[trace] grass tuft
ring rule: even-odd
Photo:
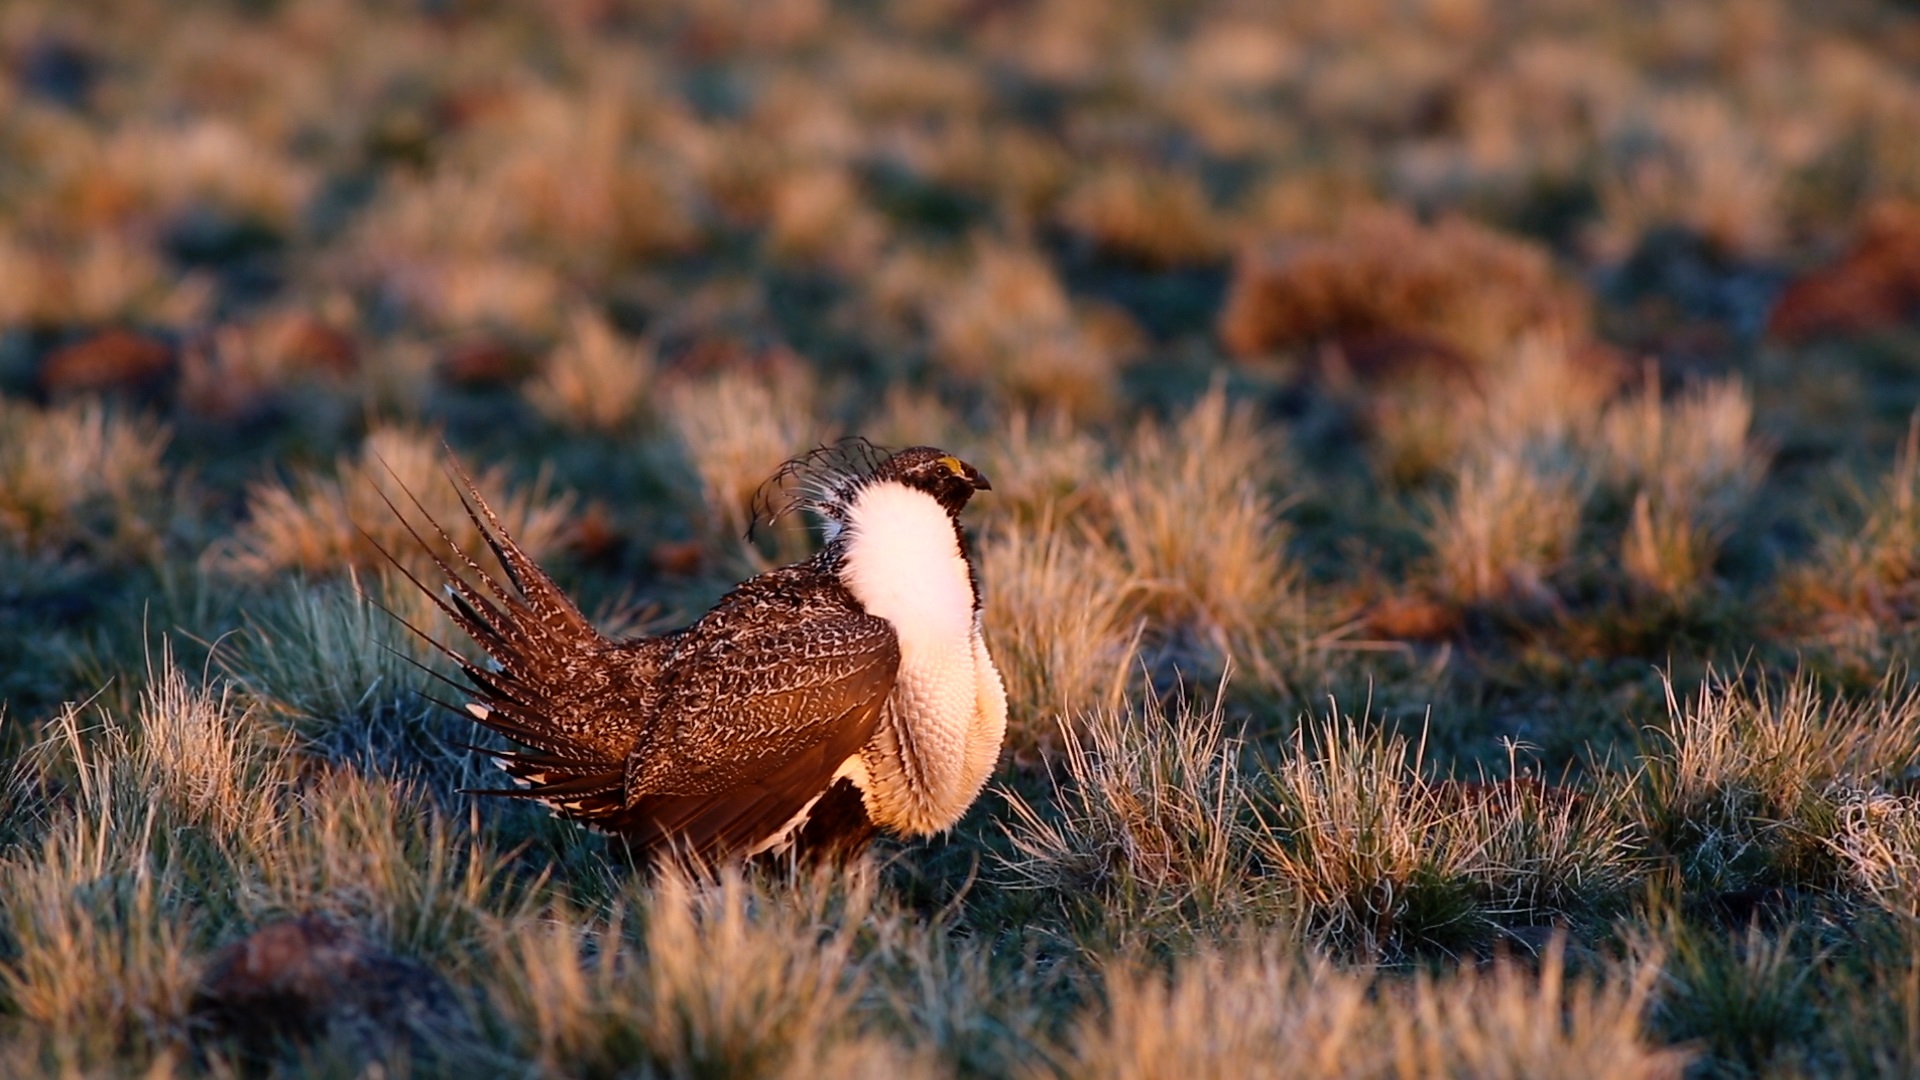
[[[1714,556],[1765,472],[1767,458],[1749,437],[1753,413],[1752,398],[1736,378],[1698,384],[1671,401],[1663,398],[1654,372],[1649,369],[1643,390],[1609,406],[1600,417],[1597,446],[1603,478],[1616,491],[1630,494],[1633,508],[1621,550],[1621,564],[1630,581],[1655,596],[1671,599],[1687,595],[1710,577]]]
[[[1459,466],[1452,501],[1436,505],[1427,540],[1433,550],[1440,593],[1459,604],[1476,604],[1506,601],[1538,602],[1552,599],[1548,581],[1572,554],[1581,523],[1582,500],[1578,480],[1565,465],[1543,460],[1543,454],[1497,449]]]
[[[1007,688],[1010,710],[1008,739],[1016,755],[1051,746],[1066,720],[1080,709],[1112,710],[1118,708],[1137,661],[1140,625],[1130,621],[1128,600],[1134,588],[1119,557],[1097,535],[1055,526],[1048,517],[1034,523],[1013,523],[998,527],[977,546],[981,575],[992,584],[986,600],[985,621],[991,626],[995,661]]]
[[[1233,952],[1212,948],[1178,963],[1169,978],[1135,967],[1117,969],[1108,979],[1109,1011],[1079,1026],[1064,1074],[1153,1078],[1298,1077],[1304,1080],[1406,1076],[1601,1078],[1608,1080],[1678,1080],[1690,1054],[1653,1045],[1644,1021],[1659,973],[1656,963],[1588,978],[1567,974],[1562,944],[1556,941],[1537,970],[1503,959],[1486,972],[1467,967],[1446,976],[1422,975],[1408,982],[1363,971],[1343,970],[1323,958],[1297,956],[1267,943]]]
[[[1225,925],[1259,913],[1263,897],[1244,823],[1250,797],[1241,763],[1242,743],[1227,735],[1220,704],[1205,709],[1183,699],[1171,715],[1156,699],[1095,712],[1059,727],[1062,751],[1054,780],[1056,817],[1049,817],[1016,793],[1008,794],[1013,820],[1006,826],[1015,853],[1003,861],[1011,884],[1057,896],[1071,915],[1084,919],[1094,912],[1122,942],[1140,934]]]
[[[557,911],[529,932],[502,939],[497,946],[496,1008],[532,1041],[519,1048],[544,1072],[598,1076],[624,1073],[638,1063],[675,1076],[809,1075],[840,1053],[863,1057],[876,1049],[846,1047],[849,1015],[859,992],[855,947],[875,899],[872,873],[855,872],[846,883],[814,878],[793,891],[775,891],[732,868],[707,878],[669,867],[628,907],[616,905],[604,921],[583,926],[577,915]]]
[[[957,287],[926,298],[935,355],[944,369],[966,381],[998,389],[1019,404],[1046,412],[1094,418],[1111,411],[1115,392],[1115,360],[1084,317],[1075,312],[1063,285],[1040,253],[1015,246],[977,244],[968,271]]]
[[[1179,651],[1184,642],[1197,642],[1219,659],[1232,657],[1264,683],[1281,683],[1283,665],[1301,650],[1306,621],[1297,569],[1285,549],[1291,533],[1279,518],[1280,504],[1269,492],[1269,486],[1289,477],[1290,461],[1277,435],[1260,427],[1249,407],[1231,404],[1218,385],[1169,427],[1146,423],[1135,434],[1130,451],[1113,472],[1109,492],[1115,546],[1137,588],[1132,613],[1146,620],[1150,637]]]
[[[113,414],[96,402],[43,409],[0,398],[0,539],[29,552],[60,552],[73,547],[113,556],[157,555],[161,533],[161,499],[170,479],[161,459],[170,438],[167,430],[142,417]]]
[[[628,430],[647,408],[655,379],[653,354],[647,346],[624,343],[604,319],[588,311],[576,311],[571,318],[568,338],[546,360],[539,374],[525,387],[528,400],[544,417],[569,429],[617,436]]]
[[[789,456],[830,440],[832,432],[821,428],[812,416],[813,388],[799,371],[781,367],[771,378],[741,370],[728,370],[701,380],[673,383],[666,392],[672,419],[698,480],[710,538],[731,540],[743,536],[750,521],[752,499],[762,484]]]
[[[1798,677],[1779,690],[1714,676],[1683,706],[1669,683],[1667,724],[1654,730],[1655,744],[1646,755],[1638,815],[1650,839],[1674,857],[1690,885],[1710,895],[1785,884],[1834,885],[1841,881],[1836,849],[1858,870],[1854,857],[1872,852],[1876,841],[1859,830],[1873,823],[1874,794],[1900,784],[1920,762],[1920,697],[1910,688],[1889,684],[1858,698],[1828,697],[1807,677]],[[1898,831],[1898,815],[1882,819]]]
[[[428,433],[385,427],[369,434],[358,455],[338,459],[331,474],[311,469],[297,471],[291,482],[265,481],[254,484],[248,495],[248,517],[229,543],[215,550],[213,564],[243,577],[264,578],[291,570],[318,577],[353,568],[379,572],[389,565],[382,549],[419,574],[432,574],[431,562],[414,537],[416,532],[448,557],[427,519],[440,523],[459,550],[476,559],[490,558],[480,532],[467,518],[446,450]],[[472,478],[509,533],[535,560],[557,548],[572,501],[564,496],[550,497],[546,480],[510,489],[504,467],[480,469]]]

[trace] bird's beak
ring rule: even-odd
[[[974,489],[978,491],[991,490],[992,485],[987,477],[976,469],[972,473],[969,479]]]

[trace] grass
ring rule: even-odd
[[[1396,12],[1223,4],[706,2],[532,6],[20,2],[0,20],[0,1073],[121,1075],[1674,1077],[1908,1076],[1920,1068],[1919,487],[1914,43],[1895,4],[1427,5]],[[466,720],[433,705],[449,667],[381,609],[444,638],[451,628],[377,549],[421,570],[414,497],[479,557],[446,466],[468,470],[519,541],[613,634],[685,624],[749,572],[811,551],[799,523],[743,541],[757,489],[781,460],[844,434],[949,448],[993,478],[967,512],[990,642],[1011,698],[1008,749],[980,803],[944,837],[882,844],[841,872],[630,867],[608,843],[532,808],[463,794],[499,781]],[[350,963],[306,977],[305,1024],[214,1008],[242,950],[312,932]]]
[[[1407,1075],[1649,1078],[1681,1076],[1690,1054],[1651,1045],[1645,1017],[1659,969],[1655,963],[1593,979],[1568,974],[1560,944],[1552,946],[1538,972],[1504,961],[1483,973],[1470,968],[1447,978],[1420,977],[1407,986],[1386,986],[1365,972],[1346,971],[1322,958],[1293,955],[1270,944],[1236,953],[1203,952],[1181,963],[1170,977],[1124,969],[1111,980],[1109,1016],[1077,1033],[1071,1067],[1076,1074],[1151,1078],[1232,1076],[1357,1078]]]
[[[10,545],[29,551],[59,551],[78,545],[125,557],[151,551],[161,527],[161,490],[170,482],[163,459],[169,433],[143,418],[112,415],[95,403],[39,410],[24,404],[0,401],[0,517],[0,533]]]
[[[357,456],[339,458],[332,471],[302,470],[289,482],[261,481],[248,491],[248,519],[212,560],[221,568],[241,577],[263,578],[293,570],[316,575],[348,568],[384,570],[389,555],[416,569],[430,566],[416,536],[437,540],[430,523],[439,523],[457,550],[477,559],[485,554],[485,540],[464,511],[454,474],[446,470],[434,438],[423,432],[394,428],[370,433]],[[507,490],[505,471],[494,467],[473,478],[507,531],[529,554],[550,552],[556,545],[568,508],[568,500],[548,501],[543,481],[521,490]]]

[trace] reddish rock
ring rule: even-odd
[[[513,382],[531,374],[534,365],[531,357],[525,352],[497,339],[487,338],[460,342],[447,349],[440,359],[439,370],[443,379],[452,384],[464,386],[490,386]]]
[[[268,924],[224,948],[211,959],[194,1002],[195,1016],[216,1036],[234,1040],[245,1053],[258,1057],[271,1055],[285,1042],[325,1041],[348,1046],[368,1060],[382,1059],[401,1049],[416,1055],[469,1028],[469,1022],[444,978],[416,961],[388,953],[353,930],[315,914]]]
[[[705,560],[705,550],[703,545],[696,541],[657,543],[651,550],[649,558],[653,567],[662,573],[680,576],[691,576],[699,572]]]
[[[343,377],[350,376],[357,370],[359,362],[359,345],[351,335],[311,315],[302,313],[285,318],[271,328],[268,347],[294,369],[312,371]]]
[[[176,359],[175,349],[160,339],[132,331],[118,328],[104,331],[55,351],[45,359],[39,375],[42,388],[52,396],[146,387],[172,370]]]
[[[603,503],[596,501],[587,506],[585,510],[574,522],[567,538],[567,546],[586,560],[602,560],[614,554],[624,543],[624,538]]]
[[[1461,628],[1461,614],[1457,608],[1430,598],[1418,596],[1406,597],[1395,596],[1379,601],[1366,616],[1366,624],[1370,633],[1377,637],[1400,640],[1440,640],[1453,636]]]
[[[1892,202],[1876,206],[1866,217],[1852,247],[1836,261],[1796,278],[1781,295],[1768,317],[1768,335],[1787,343],[1802,343],[1819,337],[1856,335],[1897,326],[1920,316],[1920,203]]]

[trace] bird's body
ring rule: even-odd
[[[879,827],[908,837],[936,833],[952,825],[979,795],[997,759],[1006,723],[1006,696],[982,634],[980,592],[958,511],[986,479],[950,455],[923,446],[868,462],[868,468],[807,477],[815,490],[801,502],[823,518],[827,542],[812,558],[750,577],[691,625],[665,635],[615,642],[598,633],[544,573],[519,550],[475,491],[471,511],[507,573],[508,588],[468,559],[464,577],[444,562],[447,613],[489,654],[491,665],[462,660],[475,699],[466,709],[477,722],[527,748],[496,757],[519,787],[498,792],[539,799],[560,813],[615,834],[643,853],[677,848],[712,859],[796,851],[815,856],[857,852]]]

